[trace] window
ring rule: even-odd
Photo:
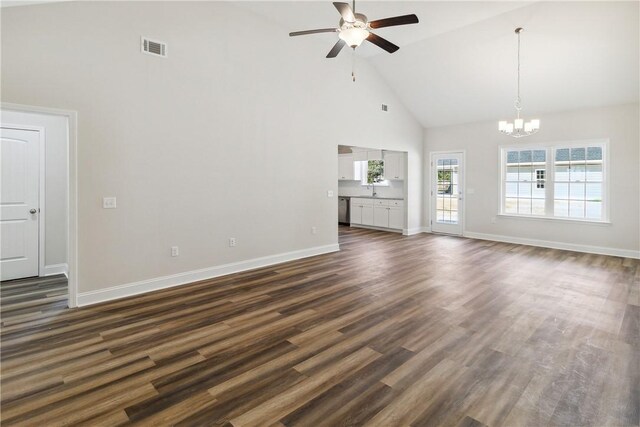
[[[501,214],[539,217],[562,218],[595,221],[603,221],[607,219],[605,201],[606,142],[599,143],[569,144],[546,147],[532,147],[527,149],[511,147],[501,149],[502,167],[502,180]]]
[[[540,189],[545,188],[545,181],[544,183],[545,177],[545,170],[543,169],[536,169],[536,188]]]
[[[503,213],[511,214],[534,215],[545,215],[545,182],[544,178],[546,169],[546,150],[525,150],[513,151],[509,150],[506,155],[505,197]]]
[[[358,161],[354,162],[355,166],[355,179],[360,180],[362,185],[370,185],[372,184],[384,186],[390,185],[388,181],[383,179],[384,173],[384,160],[369,160],[367,161]]]
[[[459,174],[459,167],[457,159],[437,159],[437,196],[436,213],[438,222],[457,224],[459,220],[458,214],[459,210],[458,202],[459,184],[458,180]]]
[[[603,151],[601,146],[589,146],[585,147],[565,148],[555,149],[554,162],[555,171],[554,188],[554,216],[584,219],[602,219],[603,170]]]

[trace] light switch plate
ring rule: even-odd
[[[328,190],[327,193],[327,197],[331,198],[332,196],[333,198],[334,192],[332,190]]]
[[[116,204],[116,197],[103,197],[103,208],[106,209],[115,209],[117,205]]]

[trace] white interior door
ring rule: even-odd
[[[463,231],[464,163],[464,157],[462,152],[452,152],[450,153],[434,153],[431,157],[431,228],[433,232],[457,235],[462,235]]]
[[[0,222],[1,246],[0,258],[1,280],[8,280],[39,275],[39,173],[40,137],[38,131],[4,128],[0,130],[0,154],[1,158],[0,187]]]

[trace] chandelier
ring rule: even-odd
[[[517,138],[528,136],[538,132],[540,125],[540,120],[536,119],[533,119],[525,123],[524,119],[520,118],[520,114],[522,109],[521,105],[520,90],[520,35],[523,30],[521,27],[515,29],[518,39],[517,62],[517,95],[515,103],[515,107],[517,114],[516,118],[513,123],[505,121],[499,121],[498,126],[501,133]]]

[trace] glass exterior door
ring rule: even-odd
[[[457,152],[445,153],[432,154],[431,161],[432,178],[431,183],[431,230],[435,232],[459,235],[462,235],[463,229],[463,153]]]

